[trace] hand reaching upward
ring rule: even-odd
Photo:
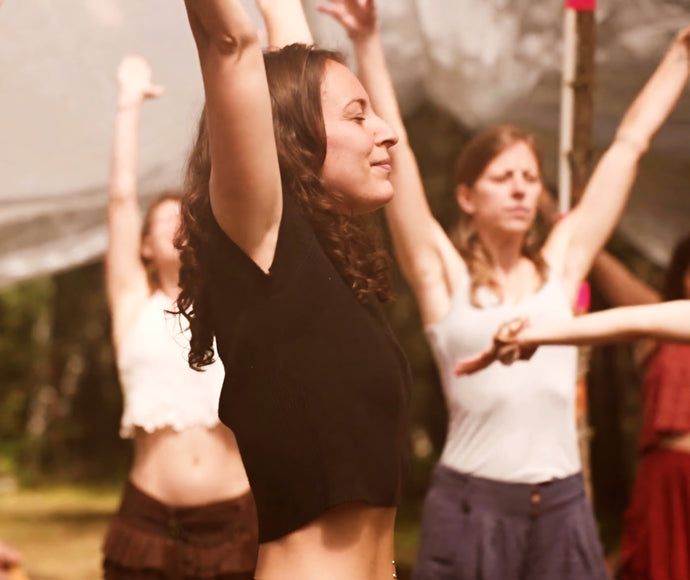
[[[119,100],[120,105],[127,104],[140,103],[146,100],[159,97],[164,91],[163,86],[152,84],[152,73],[150,65],[143,57],[134,55],[124,57],[118,68],[117,76],[120,96]]]
[[[376,9],[374,0],[328,0],[327,3],[317,5],[317,10],[331,16],[341,24],[347,33],[350,39],[355,40],[368,35],[375,31],[377,26]]]

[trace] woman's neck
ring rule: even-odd
[[[503,299],[513,302],[518,302],[535,293],[543,282],[533,261],[523,254],[524,240],[524,235],[480,235],[481,242],[489,256],[491,260],[491,267],[495,281],[501,289]]]
[[[498,277],[510,276],[520,265],[524,258],[523,254],[524,236],[520,235],[488,235],[479,233],[482,245],[483,245],[491,260],[493,270]]]
[[[179,282],[179,269],[172,270],[160,269],[158,273],[158,285],[157,289],[167,296],[172,299],[177,299],[180,291]]]

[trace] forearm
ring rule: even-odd
[[[273,47],[282,47],[294,43],[300,43],[309,45],[313,44],[313,38],[305,16],[301,0],[257,0],[256,3],[262,15],[268,35],[268,46]]]
[[[537,327],[530,327],[522,331],[519,336],[519,343],[527,347],[543,345],[596,345],[647,337],[669,340],[690,341],[690,301],[684,300],[656,304],[616,308],[577,317],[562,323]]]
[[[137,165],[141,112],[143,101],[141,95],[129,94],[123,90],[119,92],[113,132],[113,142],[109,188],[109,199],[110,203],[136,199]]]
[[[635,275],[620,261],[606,251],[602,251],[595,259],[591,273],[595,284],[609,304],[615,307],[657,303],[661,300],[660,294]]]
[[[653,137],[668,117],[681,95],[687,83],[690,67],[687,47],[676,41],[671,46],[657,68],[627,111],[622,120],[618,129],[616,138],[627,142],[643,151],[647,149]]]

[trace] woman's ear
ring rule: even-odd
[[[455,188],[455,196],[458,204],[462,211],[471,216],[476,210],[471,190],[466,184],[458,184]]]

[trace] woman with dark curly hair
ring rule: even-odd
[[[118,71],[119,86],[108,202],[108,243],[105,262],[106,287],[124,407],[119,435],[134,441],[134,460],[117,514],[112,520],[104,544],[104,577],[108,580],[170,580],[178,578],[213,580],[245,580],[252,577],[257,553],[257,523],[254,505],[235,437],[218,419],[217,408],[223,374],[220,362],[207,368],[207,373],[194,373],[185,362],[187,340],[169,311],[179,293],[180,256],[172,241],[180,222],[180,191],[166,191],[153,200],[141,220],[137,196],[136,173],[140,118],[144,102],[161,94],[161,88],[152,84],[150,67],[142,57],[130,56],[123,60]]]
[[[389,149],[398,141],[395,132],[372,111],[368,95],[337,54],[296,44],[262,54],[255,29],[239,0],[186,1],[186,6],[201,65],[207,101],[188,166],[182,230],[178,243],[182,253],[180,308],[192,331],[190,365],[199,370],[214,359],[213,337],[226,372],[218,414],[236,435],[257,506],[260,543],[256,579],[379,580],[393,578],[393,527],[406,461],[409,366],[378,305],[390,298],[389,259],[378,243],[378,232],[370,214],[393,198]],[[274,7],[301,14],[299,1],[280,0]]]

